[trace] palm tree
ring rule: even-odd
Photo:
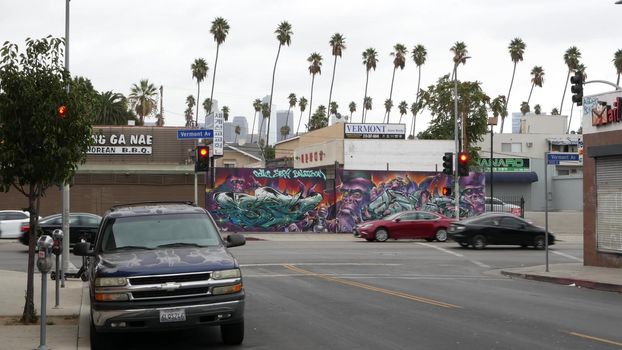
[[[541,113],[541,106],[538,104],[537,103],[534,107],[534,112],[536,115],[540,115]]]
[[[506,100],[506,103],[509,103],[510,97],[511,92],[515,76],[516,67],[518,62],[523,60],[523,56],[526,46],[526,44],[519,38],[514,38],[510,43],[508,47],[512,62],[514,63],[512,77],[509,89]],[[505,117],[503,114],[502,117],[500,132],[503,133]]]
[[[393,106],[393,103],[391,99],[386,99],[384,103],[384,105],[386,113],[387,118],[387,124],[388,122],[388,116]],[[383,121],[384,123],[384,119],[383,117]]]
[[[566,81],[564,91],[561,102],[559,110],[560,113],[563,112],[563,104],[565,96],[570,75],[574,70],[575,72],[579,63],[579,59],[581,58],[581,54],[579,50],[576,46],[572,46],[565,52],[564,56],[564,61],[568,68],[567,78]]]
[[[309,119],[309,122],[307,126],[308,131],[311,131],[326,127],[328,124],[328,119],[326,115],[326,107],[322,105],[319,105],[315,113],[313,114],[312,118]]]
[[[186,127],[192,126],[192,121],[193,123],[192,116],[192,110],[196,103],[196,102],[195,98],[191,95],[187,96],[186,101],[187,109],[185,114],[186,120]]]
[[[332,93],[335,75],[337,58],[342,56],[342,51],[346,49],[345,42],[345,37],[339,33],[335,33],[331,38],[329,42],[332,49],[332,54],[334,57],[334,63],[331,83],[328,106],[331,106],[332,98]]]
[[[296,135],[298,136],[300,126],[302,118],[302,116],[306,108],[307,104],[307,99],[304,97],[300,97],[299,102],[300,114],[299,121],[297,127]]]
[[[583,64],[579,63],[576,67],[576,72],[582,75],[583,81],[587,81],[586,66]],[[571,108],[570,115],[568,120],[568,124],[567,133],[570,133],[570,127],[572,119],[574,108],[574,104],[571,104]]]
[[[228,106],[224,106],[223,105],[222,110],[224,121],[228,121],[228,119],[230,111]]]
[[[259,131],[258,136],[259,134],[259,142],[262,142],[262,131],[265,119],[269,118],[270,114],[270,109],[268,104],[266,103],[262,103],[261,106],[262,120]],[[265,142],[264,140],[264,144],[266,144]]]
[[[397,43],[394,47],[394,51],[390,55],[395,57],[393,61],[394,67],[391,84],[389,100],[392,101],[392,94],[393,90],[394,79],[396,70],[399,67],[402,71],[405,66],[406,60],[406,56],[407,48],[403,44]],[[386,122],[389,123],[390,111],[390,107],[387,111]],[[391,106],[393,105],[391,101]],[[386,107],[386,101],[385,104]]]
[[[210,96],[210,101],[213,101],[213,95],[215,83],[215,79],[218,59],[219,55],[219,47],[225,40],[230,28],[226,20],[221,17],[217,17],[212,23],[210,30],[210,32],[213,36],[217,44],[217,48],[216,52],[215,63],[213,73],[213,78]],[[211,107],[207,114],[212,112]]]
[[[212,106],[211,100],[210,98],[207,98],[203,101],[202,105],[206,113],[206,117],[211,112]]]
[[[529,104],[530,100],[534,86],[542,87],[544,80],[544,76],[545,74],[543,68],[540,66],[534,66],[532,70],[531,69],[532,80],[531,78],[532,85],[527,102]]]
[[[353,101],[351,101],[349,105],[350,117],[350,121],[352,121],[352,115],[356,110],[356,103]]]
[[[254,131],[254,127],[257,114],[257,113],[261,111],[261,107],[262,103],[260,99],[255,99],[253,103],[253,107],[255,111],[253,122],[251,130],[251,143],[253,143]]]
[[[415,127],[416,121],[416,116],[419,111],[420,105],[419,107],[419,102],[413,102],[411,105],[410,110],[413,116],[413,118],[412,129],[408,139],[414,139],[416,131]]]
[[[520,112],[521,112],[523,116],[530,112],[530,108],[529,104],[525,101],[524,100],[521,104],[520,108]]]
[[[616,69],[617,75],[617,81],[616,85],[620,86],[620,77],[622,73],[622,49],[620,49],[615,52],[613,62]]]
[[[120,93],[115,93],[112,91],[109,91],[98,94],[97,99],[97,111],[94,117],[93,124],[98,125],[127,125],[127,120],[131,117],[131,113],[128,110],[128,100]]]
[[[281,140],[285,140],[290,131],[290,127],[288,125],[284,125],[280,128]]]
[[[293,33],[291,25],[288,22],[284,21],[280,23],[275,31],[279,44],[273,70],[271,87],[269,104],[268,111],[267,140],[267,145],[269,145],[269,136],[271,120],[271,111],[275,76],[276,68],[280,52],[282,46],[285,45],[289,46],[291,42],[291,37]]]
[[[558,109],[557,108],[553,108],[551,112],[551,115],[558,115],[560,114]]]
[[[372,108],[372,97],[366,96],[364,102],[364,116],[363,123],[365,123],[366,119],[367,111],[371,110]]]
[[[463,42],[456,42],[450,49],[454,55],[453,59],[452,59],[454,63],[454,67],[461,63],[464,65],[465,64],[468,57],[468,51],[465,43]],[[455,68],[452,73],[452,80],[454,77],[455,72],[456,74]]]
[[[321,74],[322,56],[318,53],[314,51],[306,60],[311,64],[308,68],[310,73],[312,76],[312,80],[310,97],[309,104],[309,120],[311,119],[312,103],[313,92],[315,75],[317,74]]]
[[[200,83],[204,80],[207,75],[208,69],[209,69],[206,62],[203,58],[198,58],[191,64],[192,77],[197,80],[197,101],[201,100],[200,99]],[[195,125],[198,125],[199,107],[196,103],[196,116]],[[189,126],[187,122],[186,121],[186,126]]]
[[[332,101],[329,107],[330,115],[337,115],[338,113],[338,104],[339,103]]]
[[[368,83],[369,73],[371,69],[375,70],[378,62],[378,55],[377,51],[373,48],[367,48],[362,54],[363,59],[363,63],[366,68],[366,80],[364,97],[363,104],[366,107],[362,109],[362,123],[365,123],[365,118],[366,110],[368,110],[366,102],[368,97],[367,94]],[[368,104],[370,105],[369,109],[371,109],[371,97]]]
[[[234,143],[237,143],[238,136],[240,135],[241,131],[241,127],[238,125],[236,125],[234,131],[235,135],[236,134],[235,138]]]
[[[418,69],[418,75],[416,97],[415,103],[417,103],[419,99],[420,84],[421,76],[421,66],[426,62],[427,56],[427,51],[423,45],[419,44],[414,47],[412,51],[412,57]],[[413,114],[413,121],[410,134],[414,136],[415,130],[414,130],[416,114]]]
[[[136,113],[139,117],[140,124],[144,125],[144,118],[157,113],[157,99],[158,93],[156,87],[146,79],[140,80],[139,85],[133,84],[129,98],[131,104]]]
[[[507,105],[505,97],[506,96],[500,95],[496,97],[490,102],[490,108],[493,114],[493,118],[497,118],[501,115],[504,115],[507,110]]]
[[[401,123],[402,118],[404,114],[407,114],[408,110],[408,105],[406,101],[401,101],[398,106],[398,108],[400,115],[399,123]]]
[[[294,93],[290,93],[288,97],[288,101],[289,105],[288,112],[286,120],[286,124],[288,127],[289,116],[291,109],[296,106],[296,105],[298,101],[296,96]]]

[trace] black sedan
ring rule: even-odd
[[[95,238],[99,225],[101,221],[101,217],[95,214],[87,213],[70,213],[69,218],[70,232],[69,237],[70,241],[70,245],[80,242],[81,239],[91,243],[95,242]],[[39,222],[39,226],[44,234],[51,235],[55,229],[62,229],[62,214],[55,214],[42,218]],[[29,223],[24,223],[21,227],[21,231],[20,242],[25,245],[29,245]],[[65,233],[65,239],[68,237]]]
[[[468,218],[451,224],[448,229],[448,235],[462,247],[466,247],[471,246],[476,249],[482,249],[488,245],[518,245],[522,247],[526,247],[531,246],[537,249],[544,249],[546,245],[545,242],[545,230],[521,218],[509,213],[489,213]],[[551,245],[555,243],[555,236],[549,232],[548,239],[548,244]]]

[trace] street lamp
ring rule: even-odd
[[[497,125],[498,120],[498,116],[496,116],[488,118],[488,123],[486,124],[490,125],[490,139],[491,137],[490,144],[490,194],[489,196],[492,204],[493,192],[493,153],[494,155],[493,148],[493,136],[494,134],[493,129],[495,125]],[[491,207],[491,212],[492,210],[492,205]]]
[[[455,146],[455,150],[454,154],[457,157],[460,151],[459,139],[460,135],[458,127],[458,98],[457,69],[458,65],[462,62],[466,62],[466,59],[472,58],[470,56],[466,56],[461,59],[455,61],[453,74],[454,78],[454,128]],[[456,220],[459,220],[459,213],[460,205],[459,201],[460,197],[459,188],[459,178],[457,169],[458,163],[457,158],[454,163],[455,163],[456,169],[454,173],[454,184],[455,206],[455,210]]]

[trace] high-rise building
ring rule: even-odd
[[[233,118],[233,124],[234,132],[236,126],[240,126],[240,133],[237,137],[237,141],[244,140],[250,141],[250,139],[248,136],[248,127],[247,118],[243,116],[237,116]]]
[[[200,106],[199,109],[199,120],[205,120],[205,124],[203,125],[199,125],[200,127],[204,127],[208,129],[214,128],[213,127],[213,115],[209,114],[202,118],[200,117],[205,113],[205,109],[202,106],[202,101],[201,103],[201,108]],[[213,106],[212,111],[217,112],[219,111],[218,104],[218,100],[214,100],[213,102]]]
[[[293,111],[289,111],[289,116],[287,110],[276,111],[276,126],[275,135],[277,136],[276,140],[279,141],[292,137],[294,131],[293,122],[293,115],[294,115]],[[286,125],[289,127],[289,133],[286,135],[281,134],[281,128]]]

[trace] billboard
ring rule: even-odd
[[[362,123],[345,123],[344,130],[344,138],[348,139],[405,139],[406,129],[405,124],[384,124]]]

